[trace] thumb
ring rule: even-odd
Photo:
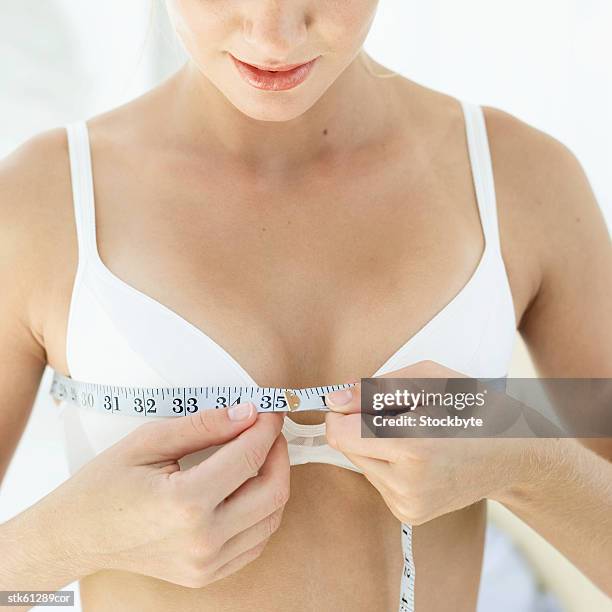
[[[124,438],[126,449],[131,457],[137,460],[140,465],[178,459],[188,454],[227,442],[252,425],[257,419],[257,412],[252,402],[245,402],[228,408],[204,409],[190,415],[176,418],[161,418],[157,421],[144,424]]]

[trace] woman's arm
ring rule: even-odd
[[[528,206],[522,208],[525,229],[539,265],[539,287],[520,323],[520,329],[539,376],[547,378],[612,378],[612,247],[609,231],[585,173],[577,159],[562,143],[540,132],[530,131],[530,136],[521,146],[504,144],[500,138],[493,147],[494,163],[510,163],[518,170],[514,179],[521,183],[515,187],[527,197]],[[584,439],[540,440],[528,473],[519,474],[517,483],[497,499],[540,533],[612,597],[612,463],[612,438]],[[493,132],[501,130],[502,117],[494,114],[489,121]],[[580,418],[580,406],[574,413]]]
[[[612,463],[599,456],[573,439],[536,439],[534,449],[524,467],[516,476],[513,485],[489,498],[500,502],[544,537],[608,595],[612,598]]]
[[[29,417],[46,364],[46,353],[42,344],[33,332],[31,324],[32,308],[32,296],[37,283],[35,274],[40,273],[36,268],[36,260],[40,253],[42,245],[35,245],[39,237],[33,222],[37,215],[30,194],[34,186],[27,161],[34,161],[31,149],[36,148],[29,144],[21,147],[8,157],[0,161],[0,401],[0,485],[4,476]]]
[[[344,453],[379,491],[392,512],[402,522],[416,526],[485,498],[499,500],[532,526],[594,582],[612,596],[612,468],[610,439],[575,439],[423,437],[373,438],[361,437],[361,391],[359,382],[351,389],[352,397],[340,398],[344,393],[326,395],[328,444]],[[499,170],[496,182],[503,235],[513,242],[511,275],[521,311],[525,292],[531,298],[519,326],[542,378],[612,378],[612,251],[609,234],[589,184],[576,158],[558,141],[497,109],[486,110],[494,167]],[[449,378],[462,374],[427,359],[382,376],[393,378]],[[569,419],[592,408],[587,401],[564,416]],[[603,458],[584,446],[596,448]]]
[[[98,569],[85,555],[77,555],[78,548],[71,544],[80,539],[78,532],[78,523],[66,519],[66,503],[60,504],[57,489],[43,499],[6,522],[0,525],[0,590],[57,590],[74,581]],[[26,607],[18,609],[30,609]]]
[[[40,286],[43,273],[37,262],[44,248],[36,226],[37,213],[35,191],[44,178],[46,164],[40,164],[42,137],[30,140],[0,162],[0,317],[0,480],[1,484],[30,415],[46,364],[46,352],[39,335],[33,331],[34,296],[35,288]],[[53,510],[53,493],[30,508],[0,525],[0,590],[55,590],[82,576],[89,567],[73,553],[69,555],[65,545],[67,539],[60,529],[67,524],[65,517]],[[24,611],[32,606],[16,608]]]
[[[545,378],[612,378],[612,244],[609,231],[586,175],[574,154],[564,145],[552,137],[521,122],[502,111],[487,108],[486,114],[494,168],[505,170],[496,174],[501,225],[510,230],[516,247],[526,265],[515,271],[515,276],[529,277],[530,299],[518,324],[519,331],[526,344],[539,376]],[[594,445],[603,448],[597,440]]]
[[[0,590],[53,590],[95,571],[109,569],[134,572],[193,588],[203,587],[236,572],[259,557],[280,524],[289,493],[290,464],[280,414],[259,414],[251,403],[213,410],[202,410],[181,419],[157,419],[143,424],[84,464],[78,471],[39,502],[0,526]],[[3,462],[7,465],[32,407],[49,351],[56,343],[35,340],[53,334],[50,313],[62,303],[63,286],[53,286],[53,277],[44,266],[62,266],[65,247],[52,254],[54,229],[62,222],[62,202],[71,202],[64,129],[37,136],[0,164],[0,435]],[[179,458],[217,445],[223,447],[189,469],[180,469]]]

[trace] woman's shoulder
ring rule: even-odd
[[[59,127],[36,133],[17,146],[0,160],[0,256],[4,300],[13,302],[13,307],[29,319],[24,322],[36,337],[43,337],[42,320],[43,297],[51,295],[52,276],[51,263],[66,263],[66,257],[58,257],[59,253],[66,253],[66,241],[73,226],[70,218],[72,197],[66,130]]]
[[[70,183],[67,136],[64,127],[56,127],[36,133],[22,142],[0,160],[0,213],[2,217],[2,227],[8,223],[13,230],[25,225],[29,231],[36,228],[38,219],[44,219],[45,213],[58,211],[50,210],[59,195],[64,195]]]
[[[61,160],[61,156],[67,154],[66,130],[60,126],[35,133],[17,145],[0,160],[0,187],[3,201],[11,195],[7,190],[11,191],[16,190],[23,196],[36,191],[37,187],[50,184],[57,176],[58,165]]]
[[[73,214],[72,197],[72,187],[67,125],[62,125],[37,132],[20,143],[0,160],[0,224],[7,233],[7,227],[11,227],[11,234],[16,235],[21,229],[30,236],[49,235],[53,228],[66,223]],[[129,141],[127,126],[135,126],[137,122],[131,120],[137,111],[135,104],[131,102],[125,105],[86,119],[89,138],[98,147],[103,147],[105,143],[112,143],[114,149],[120,152],[122,140]],[[41,246],[50,242],[46,240]]]
[[[70,173],[66,133],[65,129],[59,127],[39,132],[22,142],[0,160],[0,226],[3,232],[2,241],[8,238],[7,233],[14,237],[14,243],[21,243],[20,237],[27,236],[30,247],[34,244],[41,248],[45,246],[38,241],[44,233],[52,232],[55,218],[60,214],[57,204],[70,194]]]
[[[544,185],[550,185],[550,181],[564,181],[576,179],[580,172],[580,163],[569,146],[556,137],[511,113],[496,107],[482,105],[493,162],[500,175],[500,180],[513,181],[516,190],[521,190],[525,193],[530,189],[538,190]],[[512,171],[504,173],[502,169],[509,169]]]
[[[523,282],[529,284],[529,300],[527,306],[533,305],[544,289],[551,290],[553,279],[566,279],[558,281],[568,284],[571,276],[580,266],[581,253],[609,250],[609,243],[605,239],[605,225],[601,209],[595,197],[584,167],[575,152],[561,140],[510,113],[495,107],[483,106],[494,175],[498,215],[500,221],[501,241],[516,254],[515,261],[520,261]]]
[[[509,213],[514,211],[524,223],[524,230],[529,231],[529,225],[534,231],[545,232],[547,236],[540,234],[542,245],[553,237],[555,226],[561,232],[566,231],[568,222],[573,223],[576,216],[593,214],[596,207],[585,170],[576,153],[563,141],[508,112],[495,107],[483,106],[497,194],[501,201],[497,204]]]
[[[582,164],[570,146],[558,138],[517,115],[498,107],[480,104],[484,119],[492,166],[497,217],[502,253],[519,314],[524,314],[542,292],[545,280],[560,275],[564,268],[569,272],[567,254],[609,249],[605,236],[603,217]],[[459,98],[419,85],[417,89],[418,110],[422,124],[429,130],[441,129],[446,131],[449,125],[453,125],[453,133],[460,134],[464,118]],[[590,236],[597,236],[596,244],[590,244]]]
[[[577,156],[566,143],[526,120],[502,108],[480,104],[483,114],[491,158],[501,248],[519,313],[524,313],[539,293],[544,276],[555,268],[562,267],[568,249],[577,252],[584,250],[588,237],[585,230],[588,226],[597,236],[602,236],[602,215],[593,194],[584,169]],[[416,99],[420,122],[429,131],[436,129],[447,132],[449,124],[453,126],[452,133],[460,135],[464,119],[459,98],[419,85],[416,90],[414,84],[410,84],[412,100]],[[609,248],[603,239],[598,248]],[[410,98],[407,94],[404,99],[409,103]],[[576,231],[576,224],[580,224],[580,231]]]
[[[65,311],[67,288],[74,277],[78,254],[67,124],[63,124],[36,132],[14,146],[12,150],[0,157],[0,284],[3,288],[3,307],[16,314],[29,337],[36,339],[38,350],[45,351],[45,337],[54,331],[48,327]],[[99,148],[104,141],[113,143],[113,154],[122,149],[121,144],[126,137],[124,128],[138,111],[137,105],[131,101],[125,105],[86,119],[90,138]]]

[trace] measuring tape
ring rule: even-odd
[[[354,386],[357,383],[296,389],[268,387],[240,386],[170,387],[124,387],[77,381],[54,371],[50,393],[57,401],[66,401],[81,407],[110,413],[134,416],[153,416],[166,417],[187,416],[204,409],[224,408],[242,402],[252,401],[259,412],[297,412],[311,410],[329,411],[324,399],[324,394]]]
[[[329,411],[324,397],[327,393],[352,387],[357,383],[295,389],[270,387],[240,386],[168,387],[143,387],[117,386],[78,381],[54,371],[50,389],[51,396],[58,402],[66,402],[82,408],[118,415],[156,417],[175,417],[188,416],[201,410],[222,408],[249,401],[254,404],[258,412],[296,412],[312,410]],[[414,582],[415,572],[412,551],[412,529],[410,525],[401,523],[401,541],[404,559],[400,588],[399,612],[414,612]]]

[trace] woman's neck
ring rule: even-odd
[[[388,140],[396,123],[393,89],[390,79],[379,79],[369,74],[359,54],[355,59],[312,106],[294,118],[286,120],[255,119],[236,107],[192,62],[187,62],[165,85],[168,103],[166,115],[172,126],[174,135],[193,146],[203,146],[210,153],[210,147],[217,147],[220,155],[234,158],[260,172],[275,174],[295,169],[323,159],[343,158],[366,145]]]

